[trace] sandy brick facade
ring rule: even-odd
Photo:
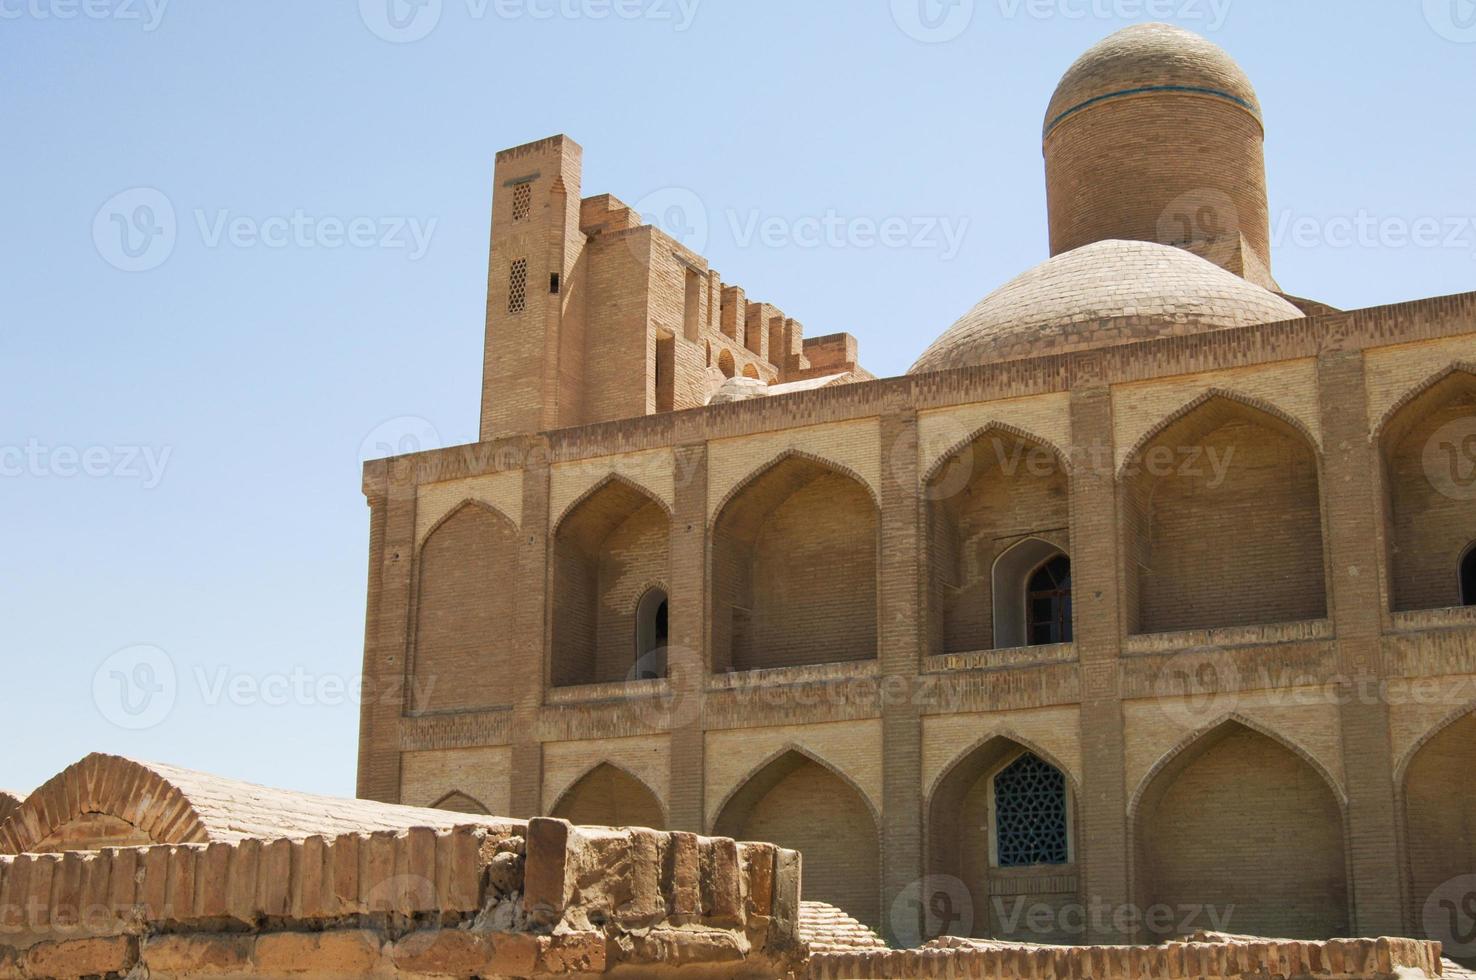
[[[1426,901],[1445,882],[1476,872],[1476,792],[1459,773],[1476,758],[1476,615],[1463,605],[1462,564],[1476,533],[1475,460],[1460,454],[1476,433],[1476,293],[1349,312],[1276,295],[1262,235],[1243,228],[1232,257],[1212,266],[1203,241],[1175,243],[1141,225],[1158,201],[1079,202],[1080,142],[1142,129],[1145,142],[1106,147],[1123,158],[1156,147],[1175,119],[1223,153],[1195,186],[1236,190],[1242,222],[1264,223],[1259,120],[1247,107],[1204,95],[1095,93],[1047,138],[1054,233],[1090,241],[1062,258],[1092,266],[1080,316],[1018,334],[981,304],[905,377],[876,381],[859,369],[850,337],[804,339],[799,325],[723,281],[693,254],[608,195],[579,200],[580,149],[560,136],[497,156],[481,442],[367,464],[371,548],[364,673],[377,689],[408,693],[365,704],[358,789],[366,799],[427,804],[456,793],[518,818],[547,814],[775,841],[805,853],[806,896],[837,904],[894,940],[945,932],[1035,941],[1118,942],[1197,927],[1290,936],[1421,935]],[[1019,850],[1001,813],[1045,799],[1038,829],[1060,852]],[[1095,907],[1195,913],[1168,923],[1080,915]]]

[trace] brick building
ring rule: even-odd
[[[815,338],[609,195],[581,197],[581,148],[560,135],[496,157],[480,442],[367,464],[371,538],[364,674],[374,692],[362,714],[358,794],[388,803],[768,840],[804,854],[804,893],[903,940],[937,932],[1071,943],[1157,937],[1185,926],[1300,938],[1422,934],[1442,887],[1476,871],[1476,609],[1476,472],[1476,293],[1347,312],[1284,292],[1273,277],[1260,106],[1247,77],[1217,46],[1174,28],[1148,24],[1114,34],[1072,65],[1049,104],[1044,134],[1052,257],[991,294],[932,344],[906,377],[873,379],[845,333]]]

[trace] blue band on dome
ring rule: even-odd
[[[1061,113],[1048,123],[1044,134],[1049,135],[1059,123],[1069,116],[1100,102],[1116,98],[1148,93],[1171,92],[1207,95],[1224,99],[1232,102],[1247,110],[1259,121],[1260,115],[1256,107],[1246,100],[1221,90],[1204,87],[1173,85],[1158,85],[1122,90],[1098,96],[1087,100]]]

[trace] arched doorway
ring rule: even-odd
[[[940,461],[926,481],[925,494],[928,504],[929,591],[928,640],[932,653],[965,653],[991,649],[1010,649],[1034,644],[1028,611],[1030,580],[1039,567],[1053,557],[1069,553],[1069,480],[1060,455],[1041,442],[1006,429],[990,427]]]
[[[1455,956],[1466,962],[1476,961],[1476,782],[1472,778],[1472,760],[1476,755],[1476,712],[1465,714],[1431,736],[1410,759],[1401,782],[1405,847],[1412,923],[1423,935],[1447,943]]]
[[[641,622],[644,601],[655,594],[651,581],[665,581],[669,573],[669,513],[654,496],[623,480],[612,477],[578,503],[560,521],[554,537],[552,676],[554,687],[627,681],[640,676],[664,676],[664,665],[641,655],[640,634],[643,624],[654,628],[655,615],[664,597],[647,610],[648,622]],[[654,631],[647,642],[655,644]]]

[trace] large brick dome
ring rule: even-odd
[[[944,333],[921,356],[909,373],[924,373],[1018,358],[1088,349],[1167,336],[1197,334],[1221,328],[1302,319],[1302,312],[1284,299],[1182,249],[1146,242],[1110,240],[1097,242],[1049,259],[993,292]]]
[[[1188,249],[1255,283],[1279,292],[1271,271],[1268,194],[1266,188],[1261,107],[1249,78],[1226,52],[1205,38],[1167,24],[1144,24],[1119,31],[1094,46],[1067,70],[1050,102],[1044,125],[1044,146],[1052,255],[1108,239],[1148,241]]]

